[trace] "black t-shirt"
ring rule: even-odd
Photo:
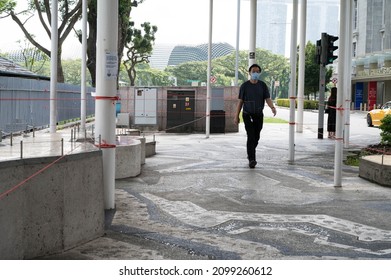
[[[270,98],[269,90],[267,86],[263,81],[258,81],[255,85],[248,80],[241,85],[239,93],[239,99],[244,100],[243,109],[243,113],[254,114],[261,114],[263,110],[266,98]]]

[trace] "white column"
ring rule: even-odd
[[[87,105],[86,96],[87,98],[86,89],[86,76],[87,70],[86,63],[87,57],[86,59],[87,47],[87,0],[83,0],[82,5],[82,48],[81,71],[81,130],[83,133],[86,129],[86,109]]]
[[[351,83],[352,61],[352,36],[353,30],[352,26],[353,4],[352,0],[347,0],[348,4],[347,5],[347,11],[345,19],[346,21],[346,30],[347,34],[346,39],[346,52],[347,50],[345,61],[346,69],[346,90],[344,90],[344,95],[345,105],[344,103],[345,112],[344,135],[343,133],[344,139],[344,147],[349,149],[350,129],[350,117],[351,95]]]
[[[101,144],[103,156],[104,201],[105,209],[115,209],[115,146],[116,142],[115,135],[115,111],[118,62],[117,48],[118,42],[118,0],[97,0],[97,50],[96,83],[95,124],[96,124],[95,135],[95,143],[99,145]]]
[[[58,0],[53,0],[51,8],[51,55],[51,68],[50,91],[50,123],[49,125],[50,129],[50,133],[56,133],[57,117],[57,82],[58,50]]]
[[[248,60],[249,58],[249,66],[250,66],[255,63],[256,63],[256,56],[255,58],[256,50],[256,35],[257,15],[257,0],[251,0],[250,5],[250,32],[249,55]]]
[[[236,51],[235,70],[235,86],[238,86],[238,78],[239,60],[239,51],[240,29],[240,5],[241,0],[237,0],[237,21],[236,40]]]
[[[297,111],[297,122],[296,131],[301,133],[303,130],[303,119],[304,99],[305,77],[305,57],[306,35],[306,24],[307,4],[307,0],[301,0],[300,26],[300,34],[299,57],[299,65],[298,88]]]
[[[207,88],[206,109],[206,138],[209,138],[210,134],[210,115],[211,93],[211,67],[212,53],[212,41],[213,19],[213,0],[209,0],[209,27],[208,48],[208,56],[207,77]]]
[[[295,137],[294,131],[295,127],[295,112],[296,90],[296,68],[297,62],[296,64],[297,58],[297,39],[298,17],[298,0],[293,0],[293,8],[291,26],[291,35],[290,58],[290,63],[291,67],[290,72],[289,95],[290,99],[290,108],[289,131],[289,162],[294,162],[295,145],[294,147]]]
[[[342,187],[342,164],[343,146],[344,110],[340,110],[344,104],[344,90],[346,90],[343,85],[344,85],[346,76],[345,71],[345,59],[347,54],[346,41],[346,22],[343,18],[346,16],[348,4],[346,0],[340,0],[340,21],[339,36],[340,40],[339,45],[338,72],[338,82],[339,86],[337,94],[337,104],[336,127],[335,152],[334,163],[334,187]]]

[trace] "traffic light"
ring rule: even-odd
[[[315,52],[315,63],[319,65],[321,62],[321,40],[317,40]]]
[[[321,63],[324,65],[332,64],[334,60],[338,58],[338,56],[334,55],[334,51],[338,49],[338,46],[334,46],[334,42],[338,40],[337,36],[330,35],[326,33],[322,33],[321,46],[322,51],[321,52]]]

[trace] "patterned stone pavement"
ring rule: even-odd
[[[242,126],[239,133],[227,134],[213,134],[208,138],[201,134],[182,135],[161,133],[156,134],[157,154],[147,159],[141,176],[116,181],[116,210],[106,212],[107,223],[105,236],[58,255],[48,258],[71,259],[183,259],[215,259],[224,260],[247,259],[251,260],[264,259],[391,259],[391,189],[367,181],[358,177],[358,167],[342,166],[343,184],[338,188],[334,188],[334,141],[316,139],[316,129],[306,125],[304,131],[295,137],[295,163],[288,163],[288,124],[265,124],[257,151],[258,163],[255,169],[248,169],[245,153],[245,133]],[[356,149],[377,140],[376,131],[360,127],[362,116],[352,116],[352,126],[360,122],[351,132],[351,146]]]

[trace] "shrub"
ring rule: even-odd
[[[382,144],[391,145],[391,114],[387,114],[381,121],[381,125],[378,127],[380,128],[382,132],[380,134],[381,138],[381,142]]]
[[[320,102],[313,100],[304,100],[304,105],[303,103],[304,109],[318,109],[318,103]],[[290,107],[290,99],[279,99],[281,98],[277,99],[277,105],[283,107]],[[296,101],[295,104],[296,104],[295,106],[297,109],[297,100],[294,101]]]

